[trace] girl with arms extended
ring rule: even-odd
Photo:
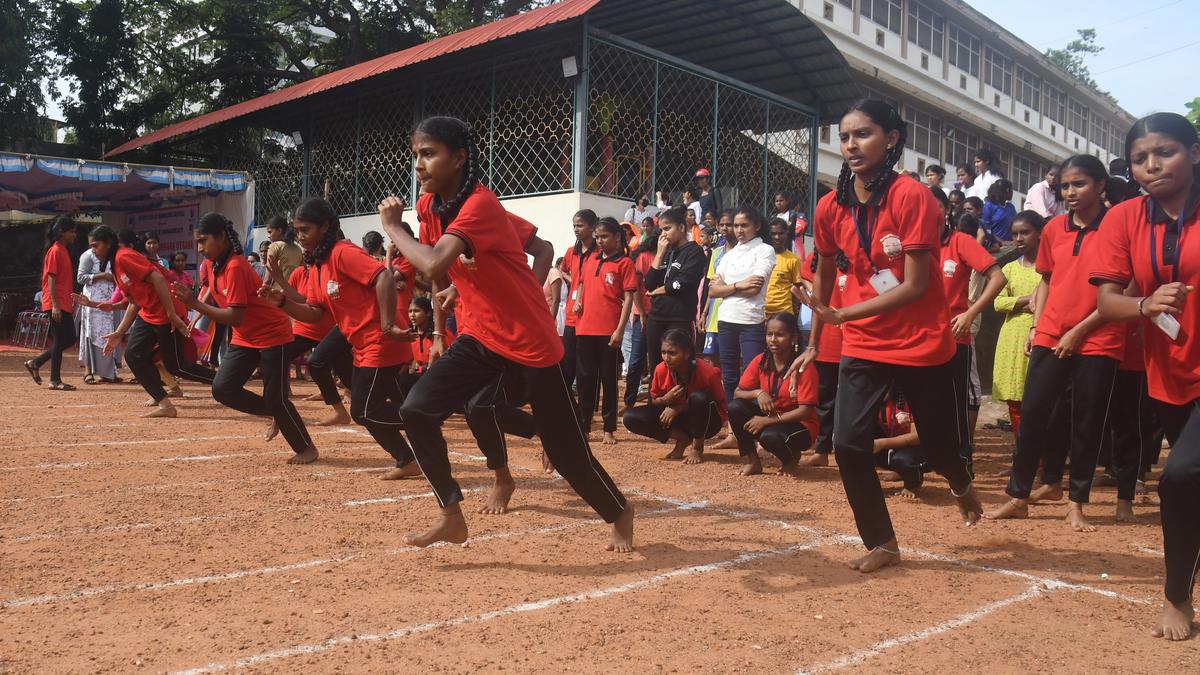
[[[433,282],[435,294],[451,281],[459,293],[459,336],[439,359],[438,333],[444,333],[444,316],[435,304],[435,338],[429,370],[414,386],[400,409],[421,467],[441,506],[441,517],[432,529],[406,537],[409,544],[423,547],[439,541],[464,542],[469,532],[460,507],[462,491],[452,476],[441,424],[486,387],[500,396],[505,373],[523,376],[544,453],[576,492],[614,528],[608,550],[632,551],[634,510],[592,454],[561,368],[563,349],[534,272],[529,268],[520,234],[493,193],[479,182],[479,162],[473,133],[467,124],[455,118],[436,117],[423,120],[412,136],[415,170],[423,192],[416,209],[420,223],[420,242],[400,228],[404,204],[392,196],[379,205],[382,225],[403,255]]]

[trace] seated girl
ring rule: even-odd
[[[903,488],[895,494],[898,498],[911,501],[918,499],[918,493],[923,483],[923,474],[930,470],[920,443],[917,429],[903,396],[894,388],[880,413],[874,444],[876,467],[890,471],[895,475],[883,474],[882,480],[897,479],[903,481]]]
[[[798,462],[802,452],[810,447],[818,429],[816,410],[818,403],[818,372],[815,366],[807,367],[792,380],[785,375],[798,353],[799,333],[796,317],[785,311],[772,317],[766,324],[766,352],[755,358],[743,374],[728,409],[728,415],[744,466],[739,475],[745,476],[762,474],[762,467],[756,447],[757,442],[782,462],[780,474],[798,475]]]
[[[655,369],[651,383],[649,404],[629,409],[624,416],[624,423],[629,432],[664,442],[674,439],[675,447],[664,459],[683,459],[685,464],[702,463],[705,440],[714,436],[725,423],[726,415],[724,391],[719,370],[706,362],[695,359],[695,346],[691,336],[679,329],[670,329],[663,335],[661,347],[662,362]]]

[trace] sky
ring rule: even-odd
[[[1039,50],[1063,47],[1076,36],[1076,29],[1093,28],[1097,30],[1096,43],[1104,48],[1101,53],[1089,56],[1085,62],[1101,89],[1111,93],[1123,108],[1136,117],[1159,111],[1186,113],[1185,102],[1200,96],[1200,6],[1200,0],[1087,0],[1081,3],[1058,0],[969,0],[968,4]]]

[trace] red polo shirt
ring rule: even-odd
[[[1100,222],[1094,223],[1083,229],[1072,226],[1072,212],[1052,218],[1045,226],[1041,236],[1035,270],[1044,276],[1049,275],[1049,295],[1036,327],[1034,345],[1054,349],[1066,332],[1086,319],[1097,307],[1096,289],[1089,284],[1089,276],[1094,266],[1090,261],[1101,255],[1104,246],[1098,233],[1104,228]],[[1106,322],[1084,338],[1076,353],[1083,355],[1105,356],[1119,361],[1123,358],[1125,327],[1116,322]]]
[[[142,254],[132,249],[122,247],[118,250],[113,263],[113,269],[116,282],[131,302],[139,307],[139,316],[146,322],[153,325],[164,325],[170,323],[167,311],[163,306],[153,286],[148,280],[152,272],[156,271],[165,278],[163,269],[150,261]],[[182,303],[172,298],[174,310],[177,316],[187,317],[187,309]]]
[[[824,363],[839,363],[841,359],[843,338],[841,327],[824,323],[818,345],[818,354],[815,360]],[[842,307],[844,289],[848,282],[848,275],[838,270],[835,274],[835,283],[830,298],[829,305],[832,309]],[[814,282],[814,273],[811,267],[813,256],[818,254],[814,251],[801,265],[801,277],[810,282]]]
[[[74,289],[74,276],[70,253],[61,242],[56,241],[49,247],[44,256],[42,275],[42,291],[41,306],[43,311],[52,311],[56,299],[59,309],[66,312],[72,311],[73,305],[72,293]],[[55,277],[56,286],[53,299],[50,291],[49,280],[51,276]]]
[[[424,372],[428,368],[430,359],[430,352],[433,342],[433,337],[420,336],[416,341],[412,343],[413,357],[413,361],[419,365],[420,372]],[[447,328],[443,342],[444,348],[449,348],[455,340],[455,333]]]
[[[1190,202],[1192,209],[1186,217],[1178,236],[1177,261],[1183,265],[1171,265],[1164,261],[1163,249],[1166,232],[1176,224],[1172,221],[1152,223],[1148,211],[1150,197],[1143,196],[1120,203],[1109,211],[1101,227],[1101,244],[1088,260],[1092,284],[1114,282],[1124,286],[1134,279],[1145,296],[1153,293],[1160,285],[1177,281],[1200,287],[1200,200]],[[1181,326],[1177,340],[1172,340],[1149,320],[1139,319],[1150,396],[1154,399],[1175,405],[1185,405],[1200,398],[1200,299],[1194,291],[1186,300],[1181,314],[1176,316]],[[1156,250],[1153,259],[1159,269],[1156,276],[1151,254],[1151,235],[1153,231]]]
[[[951,318],[966,312],[969,306],[968,295],[971,271],[982,274],[997,265],[995,259],[978,242],[974,237],[958,231],[952,231],[946,244],[942,245],[940,251],[941,276],[949,306],[949,314]],[[972,337],[969,331],[964,336],[955,339],[960,344],[971,344]]]
[[[377,275],[386,271],[382,264],[359,247],[343,239],[335,244],[327,259],[310,271],[306,293],[308,304],[321,307],[333,315],[334,320],[353,348],[355,367],[381,368],[411,362],[412,356],[410,344],[385,337],[380,326],[380,315],[374,287]]]
[[[686,398],[695,392],[704,391],[717,403],[722,420],[727,419],[724,386],[718,369],[702,359],[693,360],[694,371],[686,389],[684,396],[676,405],[686,404]],[[663,396],[678,383],[675,376],[667,366],[665,362],[661,362],[656,366],[651,383],[650,396],[655,398]]]
[[[589,259],[599,254],[598,248],[594,241],[589,249],[581,249],[581,244],[578,243],[564,254],[562,268],[570,277],[570,282],[567,290],[565,310],[565,326],[576,326],[580,317],[573,312],[573,307],[577,298],[577,294],[580,290],[580,284],[584,273],[583,269]]]
[[[550,367],[562,361],[563,348],[539,284],[528,265],[521,234],[494,194],[480,183],[465,201],[453,221],[443,228],[442,219],[433,212],[433,194],[423,194],[417,204],[421,242],[432,246],[444,235],[456,236],[464,241],[469,260],[465,263],[461,255],[449,268],[448,275],[458,290],[463,311],[458,314],[458,334],[472,336],[491,351],[520,364],[535,367]]]
[[[221,308],[240,307],[245,309],[241,325],[232,327],[230,344],[249,348],[262,349],[291,343],[293,336],[291,320],[283,310],[257,296],[257,292],[262,285],[262,280],[254,270],[244,256],[235,253],[230,255],[222,269],[214,274],[213,295]]]
[[[833,256],[840,250],[849,258],[848,282],[843,292],[843,305],[847,307],[877,296],[869,281],[876,269],[890,269],[900,283],[904,280],[905,252],[929,252],[929,282],[925,294],[918,300],[899,309],[843,325],[843,355],[866,360],[912,366],[942,365],[953,357],[955,346],[949,328],[949,317],[943,284],[938,283],[940,269],[939,254],[942,219],[935,200],[928,188],[908,176],[900,175],[893,180],[876,205],[860,206],[842,206],[835,201],[836,191],[821,198],[815,213],[815,247],[822,255]],[[855,214],[860,207],[874,229],[869,233],[870,256],[864,252],[856,231]],[[892,255],[885,253],[885,242]]]
[[[322,321],[316,324],[294,321],[292,331],[295,336],[307,338],[316,341],[322,341],[333,327],[335,322],[332,313],[325,312]],[[309,276],[315,276],[315,270],[303,265],[294,269],[289,278],[289,284],[301,294],[307,294]]]
[[[590,256],[585,263],[581,278],[583,305],[583,311],[576,326],[576,335],[589,335],[610,336],[617,330],[624,301],[624,293],[637,291],[636,275],[633,264],[627,255],[621,254],[615,258],[607,259],[601,255]]]
[[[771,393],[777,412],[782,413],[792,411],[802,405],[815,406],[819,403],[818,389],[819,377],[816,367],[806,368],[796,379],[794,393],[790,380],[768,368],[763,368],[764,361],[773,357],[767,351],[752,361],[740,378],[738,388],[745,391],[761,390]],[[819,423],[815,416],[801,421],[810,433],[810,438],[815,438],[819,430]]]

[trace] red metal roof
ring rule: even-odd
[[[136,138],[106,153],[105,157],[113,156],[284,103],[370,77],[504,38],[582,16],[597,4],[600,0],[562,0],[551,5],[453,34],[324,75],[232,106],[208,113],[174,124]]]

